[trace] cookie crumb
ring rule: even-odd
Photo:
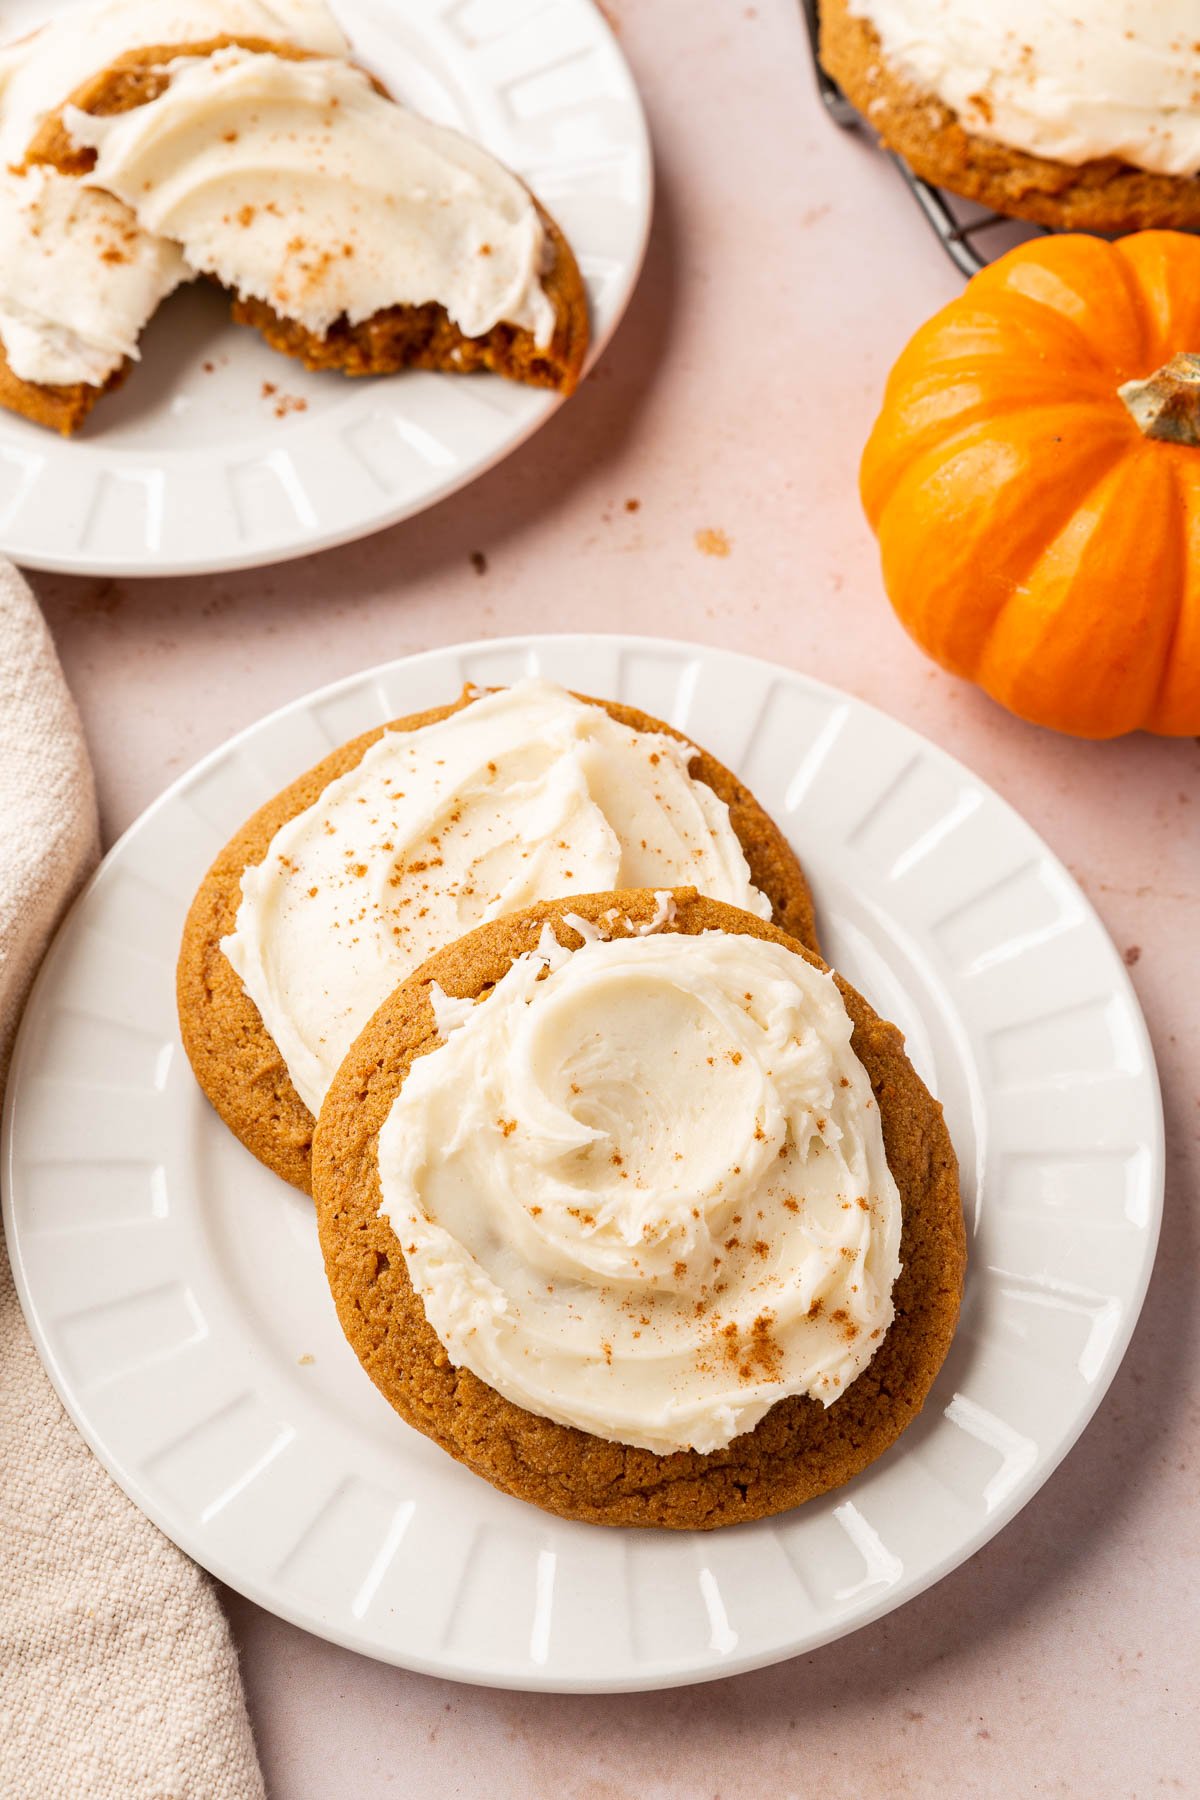
[[[314,1355],[310,1353],[304,1353],[297,1358],[298,1366],[310,1366],[314,1364],[316,1359]]]
[[[728,557],[731,551],[731,541],[726,533],[718,528],[703,528],[695,532],[694,537],[696,548],[706,556],[722,558]]]

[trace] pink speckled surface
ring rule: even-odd
[[[1194,741],[1076,744],[1024,726],[925,662],[891,619],[855,494],[855,465],[887,367],[912,329],[959,286],[882,159],[827,125],[813,96],[803,33],[794,0],[699,6],[679,0],[622,0],[607,7],[642,85],[656,142],[661,198],[645,278],[615,345],[574,402],[505,466],[428,515],[361,545],[259,574],[143,584],[36,579],[95,751],[109,840],[187,764],[264,711],[344,672],[451,639],[572,626],[643,630],[736,646],[809,671],[885,707],[963,758],[1019,807],[1073,869],[1129,960],[1161,1062],[1169,1145],[1166,1226],[1145,1316],[1112,1391],[1080,1445],[1018,1521],[955,1575],[892,1617],[812,1657],[710,1687],[621,1699],[519,1696],[462,1688],[373,1665],[229,1597],[272,1800],[483,1794],[534,1800],[651,1800],[780,1796],[1138,1796],[1200,1792],[1196,1740],[1200,1350],[1200,1146],[1200,750]],[[728,555],[702,554],[697,533],[725,533]]]

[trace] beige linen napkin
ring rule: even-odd
[[[40,1365],[16,1298],[7,1253],[0,1244],[0,1795],[25,1800],[260,1800],[263,1790],[229,1631],[209,1580],[148,1521],[113,1483],[75,1432]],[[98,837],[93,780],[81,728],[47,632],[26,582],[0,559],[0,1092],[4,1084],[19,1012],[52,929],[97,857]]]

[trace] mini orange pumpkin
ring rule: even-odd
[[[1020,246],[972,279],[964,293],[917,331],[892,371],[861,469],[862,500],[881,547],[885,587],[905,628],[943,666],[976,682],[1003,705],[1029,721],[1100,739],[1139,728],[1172,736],[1200,731],[1200,239],[1173,232],[1145,232],[1111,243],[1085,236],[1048,237]]]

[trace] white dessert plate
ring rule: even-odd
[[[356,539],[417,513],[484,472],[519,445],[561,405],[559,396],[486,375],[464,377],[422,372],[371,380],[310,373],[231,321],[227,297],[204,282],[170,296],[142,336],[142,359],[119,392],[101,403],[79,437],[70,441],[0,411],[0,551],[29,568],[117,576],[216,572],[277,562]],[[591,0],[329,0],[361,63],[380,76],[397,99],[478,139],[528,182],[563,227],[576,253],[590,297],[594,360],[613,332],[636,284],[649,228],[653,181],[648,135],[633,79],[609,28]],[[80,0],[5,0],[0,38],[16,38]]]
[[[1116,1370],[1141,1307],[1158,1236],[1163,1180],[1161,1110],[1151,1044],[1121,960],[1074,881],[1023,820],[970,772],[908,729],[850,697],[777,666],[708,648],[638,638],[559,636],[456,646],[385,665],[296,702],[233,739],[168,790],[115,846],[59,934],[30,1001],[12,1072],[4,1149],[5,1228],[26,1315],[52,1379],[80,1430],[121,1486],[170,1537],[227,1584],[302,1627],[376,1658],[459,1680],[559,1691],[629,1690],[703,1680],[813,1649],[888,1612],[964,1561],[1031,1499],[1087,1423]],[[971,1256],[960,1331],[923,1414],[889,1453],[847,1486],[786,1516],[710,1534],[612,1530],[563,1521],[495,1491],[399,1421],[366,1377],[341,1334],[324,1281],[310,1202],[265,1171],[225,1130],[198,1091],[178,1039],[172,974],[185,910],[209,861],[250,811],[335,745],[381,721],[452,698],[464,682],[503,683],[529,671],[627,702],[673,722],[739,771],[788,832],[812,877],[828,956],[907,1032],[911,1057],[943,1102],[960,1159]]]

